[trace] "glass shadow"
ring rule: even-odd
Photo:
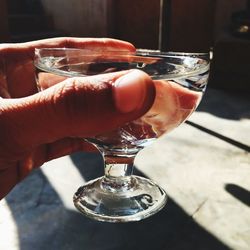
[[[21,183],[8,195],[6,199],[14,217],[18,232],[20,250],[46,249],[50,250],[77,250],[81,249],[120,250],[157,250],[168,249],[175,250],[179,249],[202,250],[227,250],[230,249],[215,237],[199,225],[180,207],[173,200],[169,199],[166,207],[159,213],[149,218],[139,222],[127,223],[105,223],[92,220],[85,217],[78,212],[66,209],[63,204],[60,198],[44,175],[40,169],[33,173]],[[77,153],[70,156],[72,160],[86,181],[102,175],[102,160],[99,154],[93,153]],[[40,186],[40,190],[39,195],[34,194],[34,202],[27,206],[32,198],[26,195],[24,191],[33,187],[37,182]],[[136,174],[143,176],[143,174],[137,169]]]

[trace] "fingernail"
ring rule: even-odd
[[[128,113],[134,111],[140,107],[144,101],[146,92],[146,86],[145,81],[148,80],[148,76],[144,73],[138,70],[133,70],[124,75],[116,80],[113,86],[113,95],[116,107],[117,110],[122,113]]]

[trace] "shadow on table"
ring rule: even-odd
[[[248,152],[250,152],[250,146],[248,146],[248,145],[233,139],[223,135],[217,132],[207,128],[198,124],[187,120],[186,123],[194,128],[199,129],[199,130],[204,132],[219,139],[245,151]]]
[[[225,186],[225,190],[240,201],[244,204],[250,207],[250,192],[247,190],[235,184],[226,184]]]
[[[250,119],[250,93],[234,92],[226,90],[220,90],[216,89],[208,88],[206,92],[205,96],[202,100],[201,104],[198,106],[197,111],[205,112],[226,119],[231,120]],[[224,141],[247,152],[250,152],[250,146],[233,138],[228,137],[223,135],[218,131],[214,131],[205,126],[195,123],[191,121],[187,120],[186,123],[187,124],[208,134]]]
[[[37,175],[45,181],[44,194],[44,200],[48,201],[49,197],[53,203],[49,205],[43,202],[41,195],[39,204],[29,210],[25,211],[26,215],[25,219],[16,212],[15,205],[15,200],[7,199],[17,226],[20,245],[21,250],[41,249],[66,250],[82,249],[119,250],[153,250],[175,250],[179,249],[188,250],[224,250],[230,249],[199,225],[180,207],[170,198],[165,208],[157,214],[140,222],[126,223],[104,223],[91,220],[87,218],[75,211],[68,210],[64,207],[60,198],[41,171],[38,169]],[[102,175],[102,160],[99,155],[92,153],[77,153],[70,157],[86,181],[98,176]],[[137,169],[136,174],[143,175]],[[12,198],[18,195],[17,191]]]
[[[236,91],[229,90],[225,90],[208,87],[202,100],[197,110],[198,111],[206,112],[219,117],[232,120],[250,119],[250,92],[245,92],[234,90]]]

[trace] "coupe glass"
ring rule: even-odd
[[[156,91],[154,103],[145,115],[112,131],[84,139],[97,147],[104,160],[104,176],[88,182],[78,189],[73,198],[76,208],[88,217],[101,221],[116,222],[138,221],[154,214],[163,208],[167,200],[166,192],[154,182],[145,178],[133,175],[133,164],[136,154],[142,149],[150,144],[158,137],[164,135],[184,122],[196,108],[202,98],[208,80],[209,68],[209,53],[167,53],[149,50],[138,50],[134,53],[119,51],[109,51],[97,52],[85,49],[53,48],[42,48],[35,51],[36,78],[38,87],[41,91],[67,78],[74,77],[81,77],[125,70],[138,69],[144,71],[153,79]]]

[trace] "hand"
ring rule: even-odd
[[[106,74],[90,77],[67,79],[41,92],[37,93],[33,64],[34,48],[43,47],[69,47],[86,48],[96,50],[121,50],[135,51],[134,47],[129,43],[111,39],[57,38],[19,44],[0,44],[0,198],[4,197],[14,186],[34,169],[40,166],[45,162],[80,150],[92,150],[92,146],[84,142],[82,138],[96,135],[103,132],[111,130],[126,122],[137,118],[146,112],[152,104],[154,97],[154,85],[151,79],[144,73],[137,70]]]

